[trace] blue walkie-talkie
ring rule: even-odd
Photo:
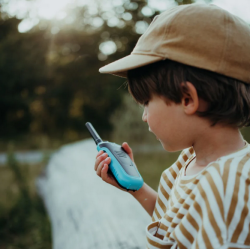
[[[95,130],[91,123],[88,122],[85,124],[95,142],[97,146],[98,151],[102,150],[108,154],[111,159],[111,163],[109,165],[109,169],[112,174],[117,182],[122,188],[135,191],[140,189],[143,185],[143,180],[135,165],[128,155],[120,145],[106,141],[103,141]]]

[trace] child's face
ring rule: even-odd
[[[143,121],[148,123],[149,129],[152,133],[154,133],[157,138],[161,143],[163,147],[166,151],[172,152],[180,150],[186,147],[186,145],[188,138],[186,131],[188,131],[188,126],[185,122],[186,118],[187,118],[185,112],[184,112],[181,104],[170,103],[172,104],[168,106],[163,98],[157,95],[153,95],[149,102],[144,105],[144,110],[142,118]]]

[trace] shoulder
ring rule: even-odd
[[[177,159],[170,167],[163,171],[161,178],[162,178],[166,179],[167,177],[173,180],[175,180],[179,172],[182,168],[182,167],[186,165],[192,157],[193,157],[194,153],[193,147],[183,149]]]
[[[225,156],[218,159],[214,162],[210,163],[206,170],[203,174],[203,178],[207,178],[209,176],[217,177],[217,179],[221,179],[221,180],[226,186],[227,182],[230,182],[236,179],[240,180],[241,179],[245,179],[250,177],[250,152],[246,152],[246,153],[229,157]]]
[[[249,225],[250,221],[249,217],[247,217],[247,212],[250,208],[249,200],[250,198],[249,188],[250,182],[250,153],[239,155],[232,157],[224,157],[213,163],[205,170],[195,188],[194,191],[196,197],[196,201],[200,206],[203,212],[207,212],[208,218],[214,218],[217,223],[217,228],[221,227],[223,232],[228,231],[228,234],[223,236],[228,242],[232,242],[244,244],[244,240],[242,238],[238,237],[240,234],[245,235],[247,231],[244,225]],[[212,224],[216,225],[215,222]]]
[[[248,187],[250,183],[250,153],[244,153],[246,154],[236,155],[232,157],[222,157],[216,161],[210,164],[202,173],[196,187],[196,191],[200,194],[197,196],[214,204],[216,202],[219,207],[224,207],[226,213],[225,217],[230,210],[229,209],[233,204],[238,207],[244,207],[244,201],[249,195],[248,191]],[[240,201],[241,205],[238,205]]]

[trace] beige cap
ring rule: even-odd
[[[134,49],[130,55],[118,60],[103,67],[98,70],[102,73],[113,74],[122,77],[126,77],[127,71],[133,69],[158,61],[168,59],[192,66],[212,71],[237,79],[250,84],[250,27],[243,20],[216,6],[211,4],[191,4],[174,7],[168,10],[155,17],[146,31],[139,39]]]

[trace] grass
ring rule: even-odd
[[[145,182],[155,190],[157,191],[160,179],[162,172],[173,164],[177,159],[180,153],[181,152],[170,153],[162,151],[158,152],[150,153],[135,153],[134,155],[134,159],[138,168],[139,171],[143,178]]]
[[[10,153],[7,166],[0,167],[0,198],[1,196],[0,205],[0,248],[5,248],[9,249],[16,248],[36,248],[34,249],[48,248],[52,248],[51,239],[51,226],[42,201],[36,192],[35,185],[35,180],[45,164],[27,165],[19,164]]]

